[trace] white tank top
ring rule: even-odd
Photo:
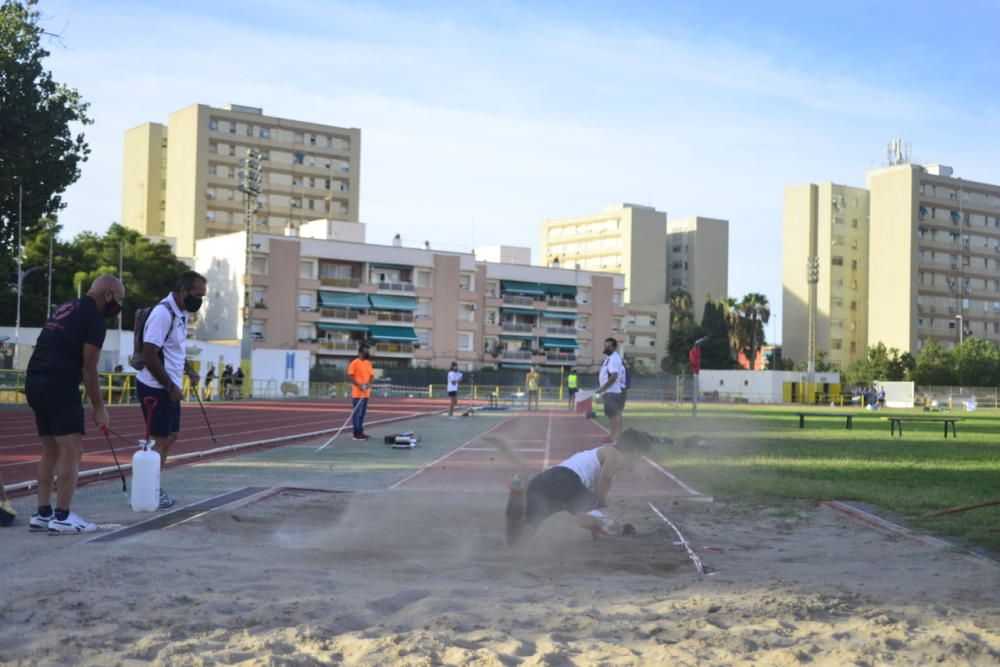
[[[603,447],[599,447],[594,449],[578,452],[558,465],[567,468],[575,472],[587,488],[593,490],[596,485],[599,475],[601,467],[600,461],[598,457],[598,451]]]

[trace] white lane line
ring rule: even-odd
[[[551,412],[548,418],[545,442],[545,454],[543,462],[543,470],[548,469],[549,465],[551,441],[552,419]]]
[[[406,482],[450,456],[461,450],[464,447],[495,430],[512,419],[514,416],[509,416],[485,431],[477,435],[435,460],[425,465],[388,487],[389,491],[397,488]]]
[[[654,461],[647,456],[643,456],[643,459],[655,469],[662,473],[679,486],[690,494],[694,496],[709,498],[710,497],[697,491],[688,485]]]
[[[462,447],[460,451],[471,452],[498,452],[497,448],[493,447]],[[542,448],[516,448],[512,451],[521,452],[545,452],[546,450]]]

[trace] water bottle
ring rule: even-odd
[[[160,455],[154,450],[155,440],[139,440],[140,450],[133,455],[132,462],[132,474],[131,507],[135,512],[149,512],[156,511],[159,506],[160,484]]]

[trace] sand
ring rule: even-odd
[[[699,576],[670,531],[638,498],[615,499],[611,510],[637,524],[637,536],[594,541],[565,517],[554,517],[527,550],[511,554],[501,544],[503,496],[495,494],[391,491],[336,494],[289,492],[240,508],[215,512],[171,528],[112,543],[84,544],[81,539],[28,535],[3,542],[0,624],[0,663],[18,665],[258,664],[263,665],[358,664],[564,665],[575,664],[944,664],[983,665],[1000,663],[1000,567],[995,563],[883,535],[814,504],[660,503],[717,575]]]

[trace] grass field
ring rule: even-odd
[[[916,411],[884,411],[877,414],[860,410],[828,409],[834,413],[857,412],[853,430],[844,430],[844,418],[807,417],[805,429],[799,429],[796,407],[700,405],[698,418],[691,417],[691,408],[638,403],[628,405],[624,425],[676,439],[676,445],[658,445],[654,456],[688,483],[703,492],[722,497],[779,498],[821,500],[854,500],[870,503],[902,516],[907,526],[951,538],[1000,557],[1000,505],[934,518],[922,516],[936,510],[1000,498],[1000,411],[947,414],[966,419],[957,425],[958,439],[944,439],[942,424],[907,424],[904,438],[890,437],[888,422],[879,418],[888,414],[921,415]],[[710,443],[704,447],[684,447],[680,441],[690,435],[701,435]],[[828,408],[812,408],[807,412],[822,412]]]

